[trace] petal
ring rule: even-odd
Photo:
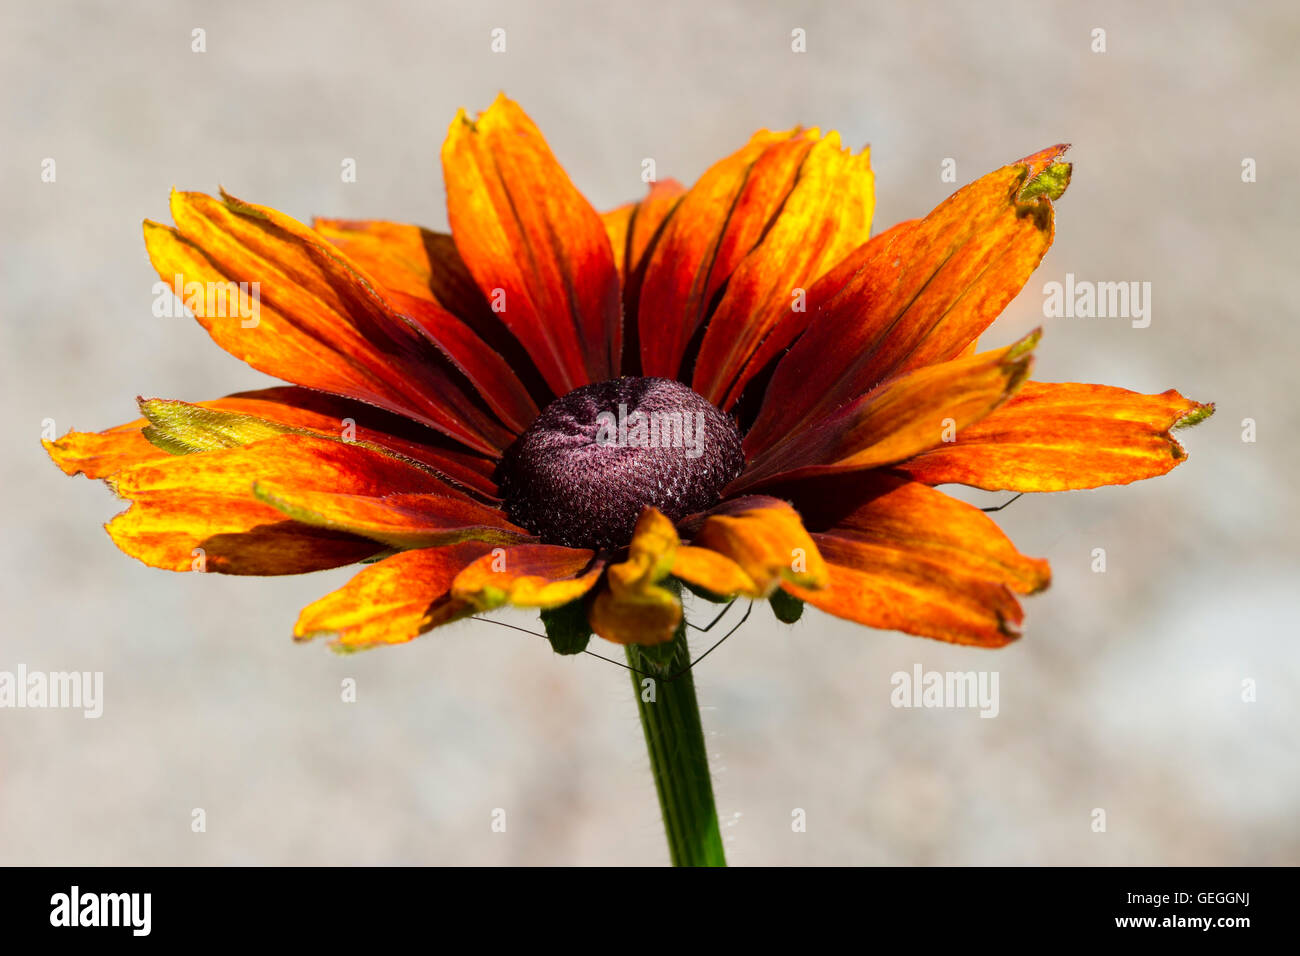
[[[848,540],[828,535],[814,535],[829,567],[828,585],[819,591],[784,583],[783,590],[827,613],[875,628],[898,631],[960,644],[1000,648],[1019,636],[1016,628],[1024,621],[1021,605],[1006,587],[985,580],[956,578],[944,569],[889,552],[878,552]]]
[[[625,289],[625,263],[628,239],[630,234],[632,221],[639,203],[631,202],[599,214],[610,242],[616,270],[623,276]]]
[[[686,191],[680,182],[670,178],[651,183],[645,198],[638,202],[629,203],[601,215],[614,254],[616,265],[622,277],[624,290],[628,288],[629,281],[642,264],[643,257],[664,222],[671,214]]]
[[[745,147],[710,168],[676,206],[648,258],[637,311],[641,349],[642,375],[679,378],[690,342],[706,320],[716,292],[724,286],[734,270],[759,241],[789,195],[803,161],[818,138],[817,130],[796,130],[774,133],[765,130],[756,134]]]
[[[380,496],[309,490],[260,481],[253,484],[253,495],[295,521],[309,525],[363,536],[397,549],[426,548],[472,541],[500,544],[518,543],[532,539],[527,531],[510,523],[499,509],[443,494],[387,494]]]
[[[662,234],[665,223],[676,209],[686,189],[675,180],[668,179],[651,183],[647,197],[636,203],[630,203],[602,215],[622,279],[622,297],[624,316],[624,335],[622,369],[624,375],[638,375],[641,371],[640,330],[638,320],[638,307],[647,255]]]
[[[670,574],[680,539],[671,521],[655,508],[647,506],[639,516],[625,561],[609,566],[606,587],[596,595],[589,612],[589,623],[596,634],[616,643],[650,645],[672,641],[682,618],[681,604],[677,595],[659,584]]]
[[[206,570],[235,574],[285,574],[334,567],[366,558],[383,549],[372,540],[287,520],[284,514],[252,496],[253,483],[262,481],[309,491],[329,491],[373,496],[393,492],[441,493],[449,486],[415,465],[352,444],[291,433],[236,447],[138,465],[115,474],[109,484],[132,505],[108,524],[108,531],[119,548],[150,566],[171,570],[192,570],[200,557]]]
[[[343,252],[357,266],[386,289],[432,300],[462,318],[474,315],[492,315],[489,307],[460,256],[450,235],[436,232],[413,225],[385,221],[318,218],[313,219],[313,229]]]
[[[259,370],[301,385],[358,399],[421,421],[479,451],[496,454],[514,435],[493,418],[457,369],[420,330],[382,298],[374,282],[319,236],[287,216],[225,196],[225,203],[200,194],[176,192],[171,199],[176,229],[145,222],[146,246],[162,280],[181,290],[182,299],[217,343]],[[248,318],[229,314],[232,283],[250,283],[244,300]],[[251,308],[251,289],[257,288],[256,310]]]
[[[442,154],[449,218],[455,243],[480,288],[506,325],[533,356],[551,389],[559,396],[582,384],[617,377],[622,338],[619,279],[612,250],[600,218],[563,171],[536,126],[515,103],[501,96],[474,122],[461,110],[453,121]]]
[[[986,489],[1041,492],[1083,489],[1130,482],[1165,474],[1187,457],[1182,445],[1170,434],[1171,429],[1192,425],[1212,415],[1215,406],[1193,402],[1172,389],[1157,395],[1145,395],[1117,387],[1069,383],[1056,384],[1029,382],[1009,401],[986,418],[960,431],[954,443],[938,447],[903,464],[900,469],[925,484],[960,483]]]
[[[1032,594],[1045,589],[1051,580],[1047,561],[1023,556],[989,516],[977,508],[900,474],[873,471],[795,481],[784,487],[807,527],[817,534],[828,534],[866,545],[895,551],[946,566],[957,573],[993,580],[1018,593]]]
[[[82,474],[89,479],[101,479],[132,465],[172,457],[169,453],[153,445],[142,435],[141,429],[148,421],[140,419],[97,433],[70,431],[57,440],[42,439],[42,444],[56,465],[67,475]]]
[[[853,400],[893,375],[957,357],[993,320],[1018,293],[1051,244],[1054,230],[1053,198],[1060,197],[1070,166],[1055,161],[1065,147],[1055,147],[990,174],[954,194],[925,218],[901,224],[865,243],[832,271],[840,289],[820,288],[816,297],[818,308],[804,333],[776,367],[761,410],[750,433],[748,445],[756,454],[800,426]]]
[[[457,575],[452,587],[452,597],[473,605],[478,610],[489,610],[508,604],[513,606],[547,608],[560,606],[585,595],[597,582],[605,565],[591,551],[550,545],[527,544],[495,548],[468,566]]]
[[[903,461],[950,439],[959,429],[980,420],[1013,394],[1030,372],[1031,352],[1040,335],[1036,331],[1012,346],[919,369],[884,384],[810,426],[793,433],[755,459],[727,491],[734,493],[778,478],[868,469]]]
[[[429,301],[452,313],[474,332],[488,352],[499,354],[537,402],[544,404],[554,397],[545,384],[530,355],[493,312],[464,263],[450,234],[431,231],[418,226],[382,221],[315,218],[312,227],[386,290]]]
[[[782,582],[793,582],[814,589],[825,585],[827,572],[817,546],[802,525],[799,514],[787,502],[764,496],[748,496],[725,502],[698,520],[689,518],[682,526],[692,530],[692,545],[714,551],[732,560],[751,579],[759,596],[767,596]]]
[[[718,406],[729,410],[747,383],[774,357],[782,353],[807,325],[806,287],[869,238],[874,199],[873,176],[866,148],[856,155],[840,146],[839,134],[832,132],[813,146],[800,166],[794,186],[757,246],[744,258],[729,279],[724,296],[709,321],[696,362],[692,388]]]
[[[345,585],[302,610],[294,630],[296,640],[308,640],[325,635],[334,635],[333,647],[342,650],[356,650],[379,645],[406,642],[435,627],[472,613],[473,608],[450,597],[450,586],[456,575],[489,548],[485,543],[472,543],[407,551],[386,558],[362,570]]]
[[[794,482],[788,489],[830,567],[830,585],[818,592],[787,585],[784,589],[829,613],[871,626],[965,644],[1000,646],[1015,638],[1024,614],[1013,593],[1032,594],[1047,587],[1051,579],[1047,561],[1023,556],[988,516],[972,506],[899,475],[871,472]]]
[[[728,598],[740,595],[755,598],[763,596],[760,590],[751,577],[733,560],[707,548],[682,545],[676,549],[672,570],[673,576],[720,597]]]
[[[144,437],[177,455],[243,445],[277,433],[309,434],[346,442],[419,462],[454,484],[492,497],[497,490],[490,478],[496,462],[464,452],[446,438],[407,419],[353,401],[295,387],[283,387],[236,394],[225,398],[196,404],[158,399],[142,400]]]
[[[537,416],[540,410],[521,380],[502,355],[489,348],[481,337],[468,325],[433,301],[397,292],[387,294],[393,308],[410,321],[438,347],[477,391],[500,420],[515,433],[522,433]]]
[[[248,443],[250,434],[262,437],[279,432],[311,433],[330,438],[348,440],[405,457],[431,468],[449,481],[491,498],[498,492],[491,478],[496,461],[470,453],[444,436],[410,420],[355,401],[292,385],[240,393],[199,403],[142,400],[155,419],[142,418],[95,434],[71,431],[58,440],[42,442],[54,461],[67,475],[81,473],[92,479],[106,478],[122,468],[183,453]],[[195,413],[204,409],[226,413],[204,420]],[[146,428],[164,447],[152,443],[143,432]]]

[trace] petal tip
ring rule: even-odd
[[[1196,403],[1173,422],[1170,429],[1179,429],[1190,428],[1211,417],[1216,409],[1216,403]]]

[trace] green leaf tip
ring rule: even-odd
[[[769,604],[776,618],[784,624],[793,624],[800,620],[804,610],[804,601],[778,588],[769,598]]]
[[[142,430],[143,436],[154,445],[174,455],[183,455],[243,446],[259,440],[287,433],[302,433],[301,430],[279,425],[251,415],[220,411],[181,401],[157,399],[139,399],[139,408],[149,422]]]
[[[1215,411],[1215,403],[1198,404],[1173,423],[1171,429],[1182,429],[1191,427],[1211,417]]]
[[[562,655],[574,655],[583,652],[587,647],[592,635],[583,597],[560,606],[541,610],[540,615],[545,631],[555,653]]]
[[[1018,197],[1021,202],[1026,202],[1043,197],[1054,201],[1060,198],[1069,186],[1072,172],[1072,163],[1060,162],[1051,164],[1037,176],[1029,180],[1021,189]]]

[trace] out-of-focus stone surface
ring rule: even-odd
[[[955,187],[939,179],[943,159],[955,159],[958,184],[1056,141],[1074,142],[1075,181],[1058,207],[1058,240],[1040,270],[984,341],[996,346],[1044,323],[1036,375],[1043,380],[1100,381],[1219,402],[1217,417],[1184,436],[1192,458],[1166,478],[1131,487],[1020,500],[997,518],[1026,552],[1052,559],[1055,585],[1028,603],[1027,637],[1003,652],[982,652],[857,628],[814,613],[789,630],[762,608],[697,674],[733,863],[1293,864],[1300,862],[1297,623],[1297,439],[1295,291],[1297,8],[1286,1],[1233,7],[1210,3],[707,4],[675,1],[652,4],[408,3],[169,4],[162,10],[87,3],[6,5],[0,31],[4,148],[0,153],[0,431],[3,443],[0,669],[103,670],[107,703],[99,721],[71,712],[0,710],[0,862],[11,864],[282,863],[657,863],[667,858],[627,675],[592,658],[557,659],[540,639],[468,622],[404,647],[342,658],[288,639],[298,608],[348,579],[349,570],[279,580],[164,574],[122,556],[98,527],[119,508],[104,486],[60,477],[37,443],[43,420],[93,430],[133,418],[136,394],[197,400],[264,383],[186,319],[155,319],[140,219],[167,220],[167,188],[226,189],[293,214],[388,218],[446,227],[438,148],[456,108],[482,109],[503,88],[530,110],[578,185],[602,209],[640,195],[642,158],[687,183],[762,126],[821,125],[874,148],[878,228],[924,213]],[[1001,714],[892,709],[889,675],[917,664],[940,670],[997,669]],[[1152,282],[1152,325],[1138,330],[1122,319],[1042,319],[1042,284],[1070,273],[1087,280]],[[193,807],[207,810],[207,833],[190,832]],[[340,702],[342,679],[357,680],[357,703]],[[57,160],[57,183],[40,182],[43,158]],[[206,29],[207,53],[191,53],[192,29]],[[1256,159],[1258,183],[1241,182],[1243,158]],[[344,158],[356,159],[358,182],[339,181]],[[494,27],[506,29],[507,53],[490,52]],[[1106,29],[1107,53],[1091,53],[1093,28]],[[1241,442],[1241,420],[1257,421],[1258,442]],[[1107,833],[1091,832],[1092,809],[1106,809]],[[1096,547],[1107,549],[1107,573],[1089,570]],[[1240,701],[1245,678],[1258,681],[1258,702]],[[507,810],[507,833],[490,830],[493,809]],[[793,29],[806,30],[807,53],[791,53]],[[807,833],[791,832],[793,809],[807,811]]]

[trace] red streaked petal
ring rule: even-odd
[[[481,400],[434,344],[381,297],[373,282],[319,236],[287,216],[225,196],[224,203],[199,193],[174,193],[171,201],[176,230],[146,221],[146,246],[162,280],[182,286],[182,299],[217,343],[257,369],[298,384],[361,400],[421,421],[481,452],[496,453],[514,437],[482,407]],[[244,319],[214,294],[236,283],[258,283],[257,313]]]
[[[648,253],[660,236],[665,223],[675,210],[686,189],[675,180],[665,179],[651,184],[647,196],[641,201],[624,205],[602,215],[622,279],[622,298],[624,314],[624,340],[622,365],[623,375],[638,375],[641,369],[640,331],[637,317],[643,275]]]
[[[497,489],[491,477],[496,466],[495,460],[469,452],[441,434],[409,419],[360,402],[295,386],[282,386],[237,393],[219,399],[196,403],[207,408],[255,416],[279,424],[312,432],[321,436],[377,446],[427,466],[454,484],[488,497],[496,497]]]
[[[363,536],[397,549],[425,548],[474,541],[496,545],[518,543],[532,539],[527,531],[511,524],[499,509],[442,494],[395,493],[382,495],[352,494],[287,487],[271,482],[260,481],[253,484],[253,495],[299,523]]]
[[[852,401],[892,376],[959,356],[1018,293],[1051,244],[1054,228],[1053,199],[1064,190],[1070,166],[1055,161],[1065,147],[1055,147],[989,174],[955,193],[925,218],[904,223],[868,241],[831,272],[845,283],[837,292],[819,289],[819,307],[804,333],[776,367],[762,407],[748,438],[748,447],[757,453],[798,427]]]
[[[303,609],[294,630],[295,640],[307,640],[332,634],[332,647],[341,650],[357,650],[380,645],[407,642],[433,628],[472,613],[473,607],[450,597],[450,584],[462,569],[488,550],[489,546],[480,542],[407,551],[387,557],[359,572],[345,585]]]
[[[524,431],[540,411],[522,382],[502,356],[492,350],[468,325],[433,301],[396,292],[388,294],[394,308],[413,322],[446,355],[473,386],[506,426],[517,433]]]
[[[543,405],[554,397],[545,384],[530,355],[493,312],[462,259],[450,234],[435,232],[418,226],[382,221],[315,218],[312,227],[387,290],[432,302],[461,320],[490,352],[500,356],[529,392],[535,402]]]
[[[373,496],[396,492],[440,493],[448,486],[418,467],[378,452],[332,440],[291,434],[270,438],[245,446],[172,457],[122,470],[109,480],[115,491],[132,505],[107,525],[110,535],[122,550],[149,565],[169,570],[193,570],[196,558],[202,558],[206,570],[235,574],[286,574],[338,566],[367,557],[383,549],[372,540],[287,520],[283,513],[253,497],[253,483],[263,481],[306,491],[329,491]]]
[[[642,374],[678,379],[689,344],[707,318],[715,293],[725,284],[744,257],[754,248],[790,193],[800,166],[818,138],[817,130],[797,130],[775,133],[764,130],[754,135],[745,147],[711,167],[677,204],[648,257],[637,310],[641,348]]]
[[[478,285],[510,330],[530,352],[552,390],[559,396],[581,385],[618,376],[622,338],[619,278],[610,244],[599,216],[568,178],[535,125],[515,103],[501,96],[473,122],[462,109],[453,122],[442,152],[448,210],[454,241]]]
[[[829,587],[816,592],[785,584],[785,589],[826,612],[871,626],[958,643],[997,647],[1014,639],[1024,614],[1014,595],[1040,592],[1051,582],[1048,562],[1022,555],[991,519],[976,508],[899,474],[868,472],[794,481],[782,489],[794,502],[830,568]]]
[[[921,563],[897,553],[874,550],[852,541],[829,535],[813,535],[830,569],[827,586],[817,591],[785,582],[782,589],[827,613],[871,627],[938,639],[953,643],[998,648],[1019,637],[1017,628],[1023,621],[1023,610],[1015,597],[1005,586],[985,580],[964,579],[939,566]]]
[[[815,144],[801,164],[793,187],[757,246],[741,262],[729,279],[724,296],[709,321],[696,362],[692,388],[718,406],[729,410],[750,380],[771,358],[783,352],[804,328],[812,314],[807,311],[806,288],[869,237],[874,200],[873,178],[867,149],[856,154],[841,147],[838,134],[833,132]]]
[[[970,576],[993,580],[1018,593],[1032,594],[1048,587],[1051,572],[1046,561],[1022,555],[991,518],[975,507],[898,473],[872,471],[796,481],[782,487],[812,533],[827,534],[924,559]]]
[[[463,446],[420,424],[360,402],[295,386],[278,386],[196,403],[146,401],[146,405],[182,406],[250,417],[265,425],[257,437],[265,437],[277,431],[303,431],[330,438],[381,448],[427,466],[458,487],[467,488],[484,497],[495,498],[497,490],[491,478],[496,462],[465,451]],[[149,419],[143,418],[96,433],[71,431],[56,440],[43,442],[52,459],[68,475],[80,473],[91,479],[105,478],[127,467],[155,460],[166,460],[179,452],[160,447],[148,440],[142,430],[151,425]],[[248,442],[229,440],[211,447],[227,447]]]
[[[1036,332],[1009,347],[922,368],[888,382],[806,428],[796,431],[754,459],[727,491],[732,494],[783,478],[874,468],[900,462],[943,443],[963,427],[981,419],[1012,395],[1030,372],[1031,351],[1039,338]]]
[[[1084,384],[1028,382],[1012,399],[983,420],[959,431],[955,442],[937,447],[901,465],[899,469],[928,484],[959,483],[990,490],[1041,492],[1091,488],[1126,483],[1165,474],[1186,458],[1186,452],[1170,430],[1194,424],[1211,415],[1215,406],[1193,402],[1172,389],[1157,395],[1145,395],[1117,387]]]

